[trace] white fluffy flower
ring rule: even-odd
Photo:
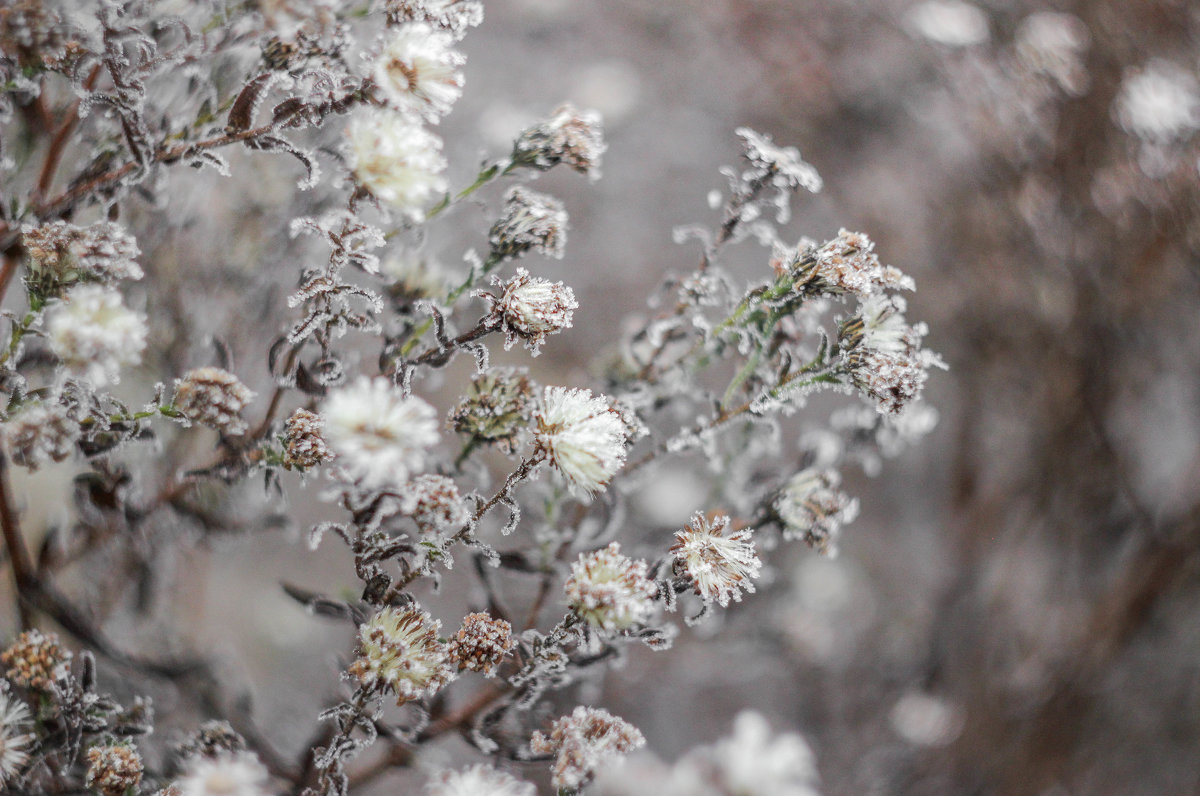
[[[671,548],[677,572],[681,572],[693,583],[696,593],[707,603],[715,601],[725,608],[731,600],[740,601],[743,591],[754,593],[752,580],[760,575],[761,563],[755,551],[750,530],[746,529],[725,536],[725,532],[731,522],[728,516],[718,516],[710,523],[702,514],[696,513],[688,527],[676,533],[676,542]]]
[[[1116,102],[1116,116],[1122,127],[1134,135],[1152,142],[1165,143],[1186,138],[1200,126],[1200,89],[1194,76],[1173,64],[1156,60],[1144,69],[1131,71],[1124,75]]]
[[[32,735],[22,731],[31,718],[28,708],[5,692],[0,691],[0,791],[6,790],[5,785],[15,777],[30,759],[26,748],[33,739]]]
[[[466,58],[452,47],[452,37],[447,33],[435,30],[430,25],[418,22],[403,26],[390,38],[374,66],[373,77],[385,99],[402,111],[417,113],[432,121],[446,114],[462,92],[463,79],[461,68]]]
[[[427,449],[438,442],[436,413],[432,406],[416,396],[405,397],[399,388],[386,378],[371,379],[364,376],[353,383],[333,391],[325,402],[321,413],[325,420],[325,437],[339,464],[349,477],[371,489],[402,484],[423,467]]]
[[[352,166],[357,179],[377,198],[400,209],[416,218],[422,217],[424,209],[434,198],[446,192],[446,182],[442,175],[447,165],[441,153],[442,143],[440,138],[410,118],[390,110],[373,109],[362,112],[353,119],[348,128]]]
[[[741,796],[816,796],[815,782],[817,778],[814,755],[802,737],[793,733],[774,734],[765,718],[755,711],[744,711],[736,718],[732,735],[718,742],[705,754],[700,754],[700,759],[709,761],[724,792]]]
[[[70,371],[99,387],[118,382],[121,367],[138,364],[146,344],[147,331],[144,316],[125,307],[119,293],[98,284],[84,284],[71,289],[60,303],[53,306],[47,313],[47,335],[52,349]]]
[[[913,7],[907,14],[906,21],[909,29],[916,34],[936,43],[952,47],[962,47],[980,44],[986,41],[989,36],[987,17],[979,8],[959,0],[930,0]]]
[[[603,396],[593,397],[590,390],[547,386],[544,392],[542,404],[535,420],[535,438],[538,448],[546,454],[553,465],[564,477],[573,493],[581,497],[588,497],[606,487],[612,477],[625,462],[629,429],[622,417]]]
[[[215,757],[194,756],[184,773],[173,785],[182,796],[267,796],[268,771],[253,753],[244,752],[235,754],[222,754]]]
[[[906,302],[900,296],[874,295],[864,298],[861,302],[858,315],[862,323],[859,342],[865,347],[873,350],[891,354],[908,352],[912,348],[913,332],[918,334],[922,331],[909,326],[904,316]]]
[[[427,796],[535,796],[536,790],[532,784],[516,779],[511,775],[487,765],[479,764],[458,772],[452,771],[443,772],[426,786]]]
[[[580,556],[572,566],[572,574],[563,587],[571,608],[592,626],[608,632],[623,630],[646,621],[653,610],[653,599],[658,589],[647,576],[646,561],[632,559],[620,553],[619,543],[613,542],[606,547]]]

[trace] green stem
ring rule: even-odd
[[[27,313],[20,323],[14,327],[10,341],[6,351],[0,357],[0,366],[6,365],[11,358],[15,355],[21,340],[31,327],[38,316],[38,313],[32,311]]]

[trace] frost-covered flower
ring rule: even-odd
[[[468,28],[478,26],[483,20],[484,9],[481,0],[386,0],[385,7],[388,23],[393,26],[415,21],[427,22],[459,39],[464,36]]]
[[[1200,125],[1200,85],[1193,74],[1169,62],[1157,60],[1140,69],[1130,70],[1123,76],[1115,107],[1115,114],[1122,127],[1130,133],[1150,142],[1163,144],[1188,138]]]
[[[348,129],[352,167],[357,179],[378,199],[399,209],[411,217],[419,219],[423,216],[425,207],[435,198],[446,192],[446,181],[442,175],[447,165],[441,153],[441,139],[412,119],[396,112],[384,109],[371,109],[359,112],[351,122]]]
[[[499,444],[511,450],[518,432],[528,425],[530,408],[534,402],[533,388],[525,371],[508,368],[495,368],[474,376],[466,395],[450,414],[449,425],[457,432],[468,435],[479,442]]]
[[[35,401],[31,401],[22,405],[7,422],[0,426],[0,433],[14,463],[34,470],[50,461],[59,462],[70,456],[80,433],[79,425],[69,417],[65,408],[58,405]]]
[[[60,646],[58,636],[51,632],[46,634],[36,628],[19,633],[17,638],[0,656],[0,662],[6,666],[5,678],[14,685],[42,692],[49,692],[54,684],[67,676],[73,654]]]
[[[136,789],[142,778],[144,768],[140,755],[133,746],[124,744],[93,746],[87,752],[88,768],[86,774],[86,785],[104,796],[123,796],[132,789]]]
[[[38,227],[26,226],[22,228],[22,241],[29,258],[29,280],[40,287],[63,286],[82,280],[111,281],[126,279],[136,280],[143,278],[143,271],[134,260],[140,253],[136,240],[119,225],[111,222],[99,222],[86,227],[79,227],[59,219]]]
[[[459,771],[443,771],[426,785],[426,796],[536,796],[536,788],[531,784],[520,780],[507,773],[483,764],[478,764]]]
[[[29,760],[28,747],[35,737],[23,730],[32,717],[26,705],[5,691],[0,691],[0,791],[6,790],[7,784],[12,782]]]
[[[463,78],[461,67],[465,62],[465,56],[453,49],[451,36],[422,22],[414,22],[401,27],[391,36],[374,66],[373,77],[385,99],[399,110],[419,114],[432,121],[446,114],[462,93]]]
[[[333,391],[325,401],[322,410],[325,421],[325,435],[331,450],[336,454],[338,464],[349,476],[370,489],[405,483],[409,475],[423,468],[427,449],[436,444],[438,439],[435,409],[417,396],[404,397],[401,389],[383,377],[373,379],[363,376],[356,381]]]
[[[493,284],[504,287],[499,298],[486,293],[479,293],[492,304],[489,320],[504,330],[506,338],[505,347],[507,351],[520,338],[536,357],[547,335],[556,333],[572,325],[573,312],[579,306],[571,289],[564,284],[530,276],[524,268],[518,268],[515,275],[506,283],[494,277]]]
[[[247,424],[240,416],[240,411],[255,397],[255,393],[245,386],[234,373],[216,367],[202,367],[187,372],[182,379],[176,381],[173,404],[183,415],[191,420],[211,427],[226,434],[239,435],[246,430]]]
[[[842,526],[853,521],[858,513],[858,501],[838,489],[840,477],[836,471],[806,468],[791,478],[775,499],[774,509],[783,526],[784,539],[800,538],[820,552],[829,553],[836,552],[836,538]]]
[[[811,293],[840,295],[849,293],[862,297],[888,290],[902,289],[913,290],[915,286],[912,279],[893,266],[884,266],[874,251],[874,243],[864,234],[841,229],[837,237],[808,252],[799,252],[796,285]]]
[[[647,575],[646,561],[632,559],[620,553],[619,543],[613,542],[606,547],[581,555],[572,566],[571,575],[563,586],[569,606],[582,618],[594,627],[610,632],[619,631],[644,622],[651,614],[657,589]]]
[[[774,734],[765,717],[755,711],[743,711],[735,720],[732,735],[719,741],[708,750],[699,751],[697,759],[711,766],[713,778],[720,784],[722,792],[739,796],[817,796],[815,759],[808,745],[800,735],[792,733]]]
[[[283,457],[283,464],[289,468],[307,469],[318,465],[332,457],[324,438],[324,419],[318,414],[299,407],[290,417],[285,424],[284,441],[285,449]]]
[[[749,128],[742,127],[735,130],[736,134],[743,139],[744,154],[756,172],[777,188],[784,191],[792,192],[802,188],[814,193],[819,192],[824,185],[816,169],[802,158],[798,149],[794,147],[782,147],[774,143],[772,139]]]
[[[952,47],[963,47],[980,44],[988,40],[989,34],[987,17],[979,8],[959,0],[929,0],[911,8],[906,15],[907,26],[914,33],[936,43]]]
[[[552,783],[557,788],[577,789],[590,781],[597,769],[644,745],[646,740],[638,729],[624,720],[602,709],[579,706],[570,714],[555,721],[548,736],[536,731],[532,736],[530,745],[535,754],[555,754]]]
[[[456,528],[466,525],[470,518],[457,485],[451,478],[437,474],[424,474],[407,483],[402,490],[402,511],[412,517],[423,532],[434,533],[450,528]]]
[[[401,608],[389,607],[380,610],[359,628],[359,656],[348,669],[365,687],[392,691],[400,703],[434,694],[454,676],[454,667],[450,659],[448,645],[437,636],[442,624],[416,606],[409,605]]]
[[[907,352],[893,353],[869,349],[856,349],[847,356],[846,360],[852,384],[874,402],[879,412],[893,415],[900,414],[919,397],[927,380],[931,360],[924,356],[928,352]]]
[[[547,386],[535,422],[534,434],[538,449],[546,454],[553,465],[565,478],[573,494],[587,498],[604,488],[624,463],[630,428],[622,416],[604,396],[593,397],[590,390]]]
[[[99,284],[83,284],[73,288],[47,312],[46,329],[52,350],[72,372],[99,387],[118,382],[121,367],[139,364],[146,345],[147,330],[144,316],[125,307],[120,294]]]
[[[752,580],[759,576],[761,562],[756,553],[749,528],[726,535],[731,520],[726,516],[719,516],[710,521],[698,512],[686,528],[676,533],[676,540],[671,548],[676,568],[692,582],[696,592],[706,603],[715,601],[723,607],[727,606],[730,600],[740,601],[743,591],[753,593],[755,589]]]
[[[839,345],[848,351],[859,346],[888,354],[901,354],[912,350],[925,327],[909,327],[905,318],[906,303],[902,297],[881,294],[869,296],[863,299],[856,315],[841,324],[839,331]]]
[[[493,254],[503,259],[511,259],[531,250],[559,259],[563,257],[566,242],[567,216],[563,204],[553,197],[516,185],[506,193],[503,215],[492,227],[489,233],[489,241]]]
[[[181,796],[268,796],[269,773],[254,753],[243,752],[235,754],[222,754],[215,757],[191,757],[184,774],[173,783]]]
[[[463,668],[481,672],[491,677],[500,664],[516,645],[511,624],[503,619],[495,619],[486,613],[478,612],[469,614],[464,618],[462,626],[450,644],[450,656]]]
[[[525,130],[514,144],[513,159],[516,164],[544,171],[562,163],[594,179],[598,178],[602,155],[606,148],[603,138],[600,115],[594,111],[581,112],[568,103],[555,110],[551,118]]]

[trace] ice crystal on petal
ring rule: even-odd
[[[359,113],[351,122],[347,130],[353,171],[361,184],[377,198],[416,219],[423,217],[425,207],[446,191],[446,181],[442,175],[447,165],[441,153],[442,142],[440,138],[411,119],[394,111],[383,109],[370,109]]]
[[[380,610],[359,628],[359,650],[357,659],[348,669],[365,687],[391,691],[402,702],[434,694],[452,678],[454,673],[448,646],[437,637],[442,623],[414,605],[400,608],[389,607]]]
[[[530,746],[536,754],[555,754],[552,784],[559,788],[577,789],[590,781],[597,769],[644,745],[646,740],[638,729],[624,720],[602,709],[579,706],[570,714],[555,721],[548,736],[538,732],[533,733]]]
[[[619,631],[646,622],[653,609],[653,598],[657,592],[654,583],[648,579],[646,562],[632,559],[620,553],[620,545],[614,541],[606,547],[580,556],[572,566],[571,575],[563,586],[570,607],[590,625],[608,632]]]
[[[373,75],[375,82],[384,98],[398,110],[419,114],[432,121],[446,114],[462,93],[463,78],[461,69],[466,57],[452,48],[452,37],[421,22],[402,25],[391,37],[375,64]]]
[[[73,288],[47,312],[46,326],[51,348],[71,372],[89,381],[97,388],[119,381],[121,367],[139,364],[146,345],[147,330],[144,316],[125,307],[120,294],[99,284],[84,284]]]
[[[620,414],[604,396],[593,397],[590,390],[547,386],[535,422],[534,434],[538,448],[547,455],[551,463],[564,477],[573,493],[580,497],[588,497],[606,487],[610,479],[624,465],[630,428]]]
[[[774,508],[783,525],[784,539],[800,538],[820,552],[831,554],[836,553],[836,540],[842,526],[854,520],[858,513],[858,502],[839,489],[840,477],[836,471],[807,468],[791,478],[774,501]]]
[[[370,489],[401,484],[424,466],[426,451],[439,441],[434,408],[417,396],[405,397],[401,389],[385,378],[370,378],[363,376],[353,383],[332,391],[322,406],[327,443],[337,457],[337,463],[349,476]]]
[[[730,523],[729,517],[719,516],[710,521],[698,512],[686,528],[676,533],[676,540],[671,549],[677,571],[682,572],[693,584],[696,592],[706,603],[715,601],[724,608],[731,600],[740,601],[743,591],[753,593],[755,589],[752,580],[758,577],[761,565],[751,540],[751,531],[746,529],[725,535]]]
[[[222,754],[215,757],[196,756],[192,758],[183,774],[173,785],[181,796],[268,796],[269,773],[256,756],[248,751],[236,754]]]

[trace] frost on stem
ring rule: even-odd
[[[564,284],[530,276],[524,268],[518,268],[515,275],[506,282],[494,277],[493,284],[503,288],[498,297],[488,293],[478,294],[490,303],[491,309],[485,323],[500,327],[506,335],[505,350],[509,349],[519,339],[536,356],[540,351],[540,346],[548,335],[556,333],[572,325],[573,312],[579,306],[571,289]]]
[[[448,34],[437,30],[422,21],[400,26],[389,38],[375,63],[372,75],[380,93],[387,102],[400,111],[422,116],[429,121],[435,121],[449,112],[454,102],[461,96],[463,81],[462,68],[466,57],[452,48],[453,38]]]
[[[189,371],[182,379],[176,381],[173,406],[190,420],[213,428],[224,434],[240,435],[246,430],[247,424],[240,416],[240,411],[256,396],[234,374],[217,367],[203,367]]]
[[[379,611],[359,628],[359,647],[357,659],[348,670],[366,688],[394,693],[400,703],[434,694],[453,678],[454,670],[448,645],[437,636],[442,624],[414,605],[400,608],[388,607]]]
[[[647,576],[646,561],[632,559],[620,553],[620,544],[614,541],[606,547],[580,556],[572,566],[570,576],[563,586],[569,607],[591,626],[606,632],[617,632],[644,623],[651,615],[657,588]]]
[[[840,477],[836,471],[807,468],[791,478],[774,500],[774,510],[782,524],[784,539],[801,539],[820,552],[832,555],[836,553],[838,536],[842,526],[853,521],[858,515],[858,501],[838,489]]]
[[[144,316],[125,307],[120,294],[99,284],[83,284],[73,288],[47,311],[46,331],[52,351],[72,373],[89,381],[95,388],[118,382],[121,367],[139,364],[146,345],[147,328]]]
[[[562,203],[553,197],[517,185],[507,192],[502,216],[495,222],[489,233],[489,242],[493,256],[502,260],[512,259],[530,251],[534,251],[559,260],[564,256],[568,216]]]
[[[565,478],[570,489],[578,497],[587,498],[606,487],[613,476],[625,463],[627,443],[634,432],[622,415],[605,396],[593,397],[590,390],[555,387],[546,387],[535,420],[534,437],[538,449],[546,454],[554,467]]]
[[[439,137],[404,115],[387,109],[369,109],[358,112],[347,129],[352,169],[358,181],[378,199],[396,208],[414,221],[423,218],[425,208],[446,191],[446,181],[442,175],[447,165],[441,153],[442,142]]]
[[[600,767],[620,759],[624,755],[644,745],[646,739],[636,727],[603,709],[579,706],[570,714],[555,721],[548,736],[538,732],[533,733],[530,745],[535,754],[554,754],[552,783],[555,787],[575,790],[588,783]]]
[[[730,524],[730,517],[719,516],[710,521],[698,512],[686,528],[676,533],[675,542],[670,549],[674,559],[676,570],[685,576],[693,585],[696,593],[707,603],[716,602],[725,608],[731,600],[740,601],[743,592],[755,592],[752,580],[759,576],[761,562],[756,553],[749,528],[726,535]]]
[[[603,139],[600,115],[593,111],[580,112],[568,102],[555,110],[551,118],[525,130],[515,142],[512,157],[514,164],[543,171],[548,170],[561,163],[596,180],[600,175],[601,157],[607,147]]]
[[[415,396],[405,396],[399,387],[382,377],[373,379],[363,376],[354,382],[331,392],[321,408],[325,421],[325,436],[339,466],[349,478],[368,488],[381,488],[402,483],[424,466],[427,449],[435,445],[438,439],[435,411],[427,402]]]

